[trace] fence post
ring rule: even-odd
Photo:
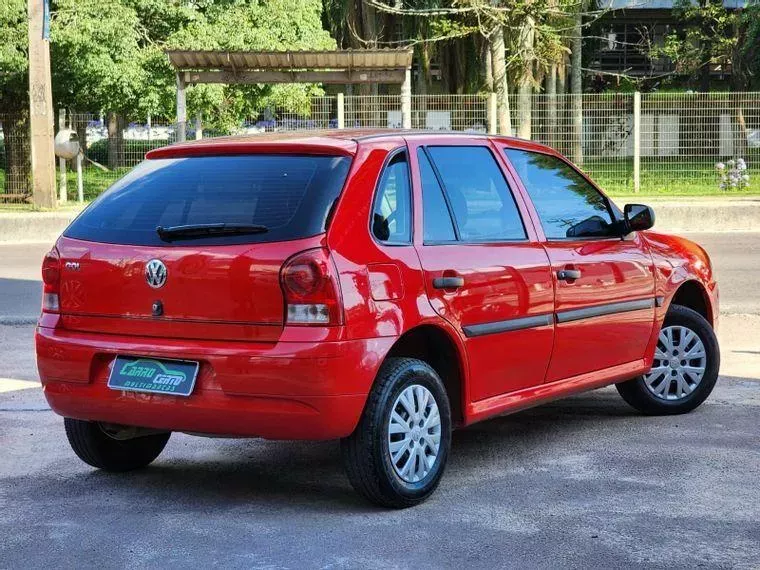
[[[195,119],[195,140],[201,140],[203,137],[202,116],[200,112],[197,112]]]
[[[491,92],[488,94],[487,105],[487,114],[488,134],[498,134],[497,113],[497,96],[495,92]]]
[[[84,201],[83,192],[83,181],[82,166],[83,154],[81,150],[80,151],[76,158],[77,180],[77,199],[80,204]]]
[[[59,157],[58,161],[60,174],[59,181],[59,203],[67,203],[67,175],[66,171],[67,167],[65,158]],[[66,128],[66,112],[63,108],[58,111],[58,131],[62,130]]]
[[[641,122],[641,93],[637,91],[634,92],[633,119],[633,131],[634,145],[633,154],[633,178],[634,192],[637,193],[640,191],[640,168],[641,142],[640,138]]]
[[[344,94],[341,92],[337,94],[337,129],[345,129],[345,115],[344,98]]]
[[[407,68],[405,71],[405,77],[401,87],[401,101],[402,123],[402,128],[407,129],[411,129],[412,124],[411,115],[411,68]]]

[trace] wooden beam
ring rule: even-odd
[[[238,72],[222,71],[181,72],[185,84],[211,83],[226,84],[289,83],[315,83],[338,84],[373,83],[404,83],[406,70],[383,70],[377,71],[346,70],[342,71],[245,71]]]

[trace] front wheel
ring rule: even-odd
[[[411,358],[389,358],[382,366],[367,401],[363,414],[355,431],[340,442],[344,465],[350,481],[355,490],[371,501],[384,507],[403,508],[413,506],[427,499],[437,487],[443,474],[451,443],[451,420],[449,402],[443,383],[435,371],[427,363]]]
[[[109,429],[105,424],[68,418],[64,418],[65,431],[70,444],[73,450],[80,459],[92,466],[107,471],[122,472],[145,467],[158,457],[164,448],[170,437],[170,432],[164,433],[155,433],[138,437],[124,438],[115,430]]]
[[[615,385],[625,401],[641,412],[652,415],[663,415],[687,413],[699,406],[712,392],[718,377],[720,354],[717,339],[711,325],[698,313],[684,306],[673,305],[668,312],[659,335],[652,368],[648,373],[637,378]]]

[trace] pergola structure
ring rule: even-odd
[[[401,84],[402,127],[411,129],[411,73],[412,51],[407,49],[379,50],[299,51],[263,52],[245,51],[197,51],[171,50],[167,51],[170,63],[176,72],[178,140],[185,140],[187,120],[185,90],[187,85],[203,83],[234,84],[279,83],[305,83],[350,84],[372,83]],[[339,118],[339,126],[343,123]]]

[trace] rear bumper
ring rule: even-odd
[[[336,342],[299,342],[253,343],[166,339],[85,333],[56,328],[38,327],[35,335],[38,367],[46,399],[55,412],[66,417],[177,431],[236,436],[262,437],[272,439],[331,439],[348,436],[357,424],[378,368],[393,342],[393,337]],[[114,390],[107,387],[107,380],[116,354],[195,360],[201,362],[194,392],[188,397],[147,394]]]

